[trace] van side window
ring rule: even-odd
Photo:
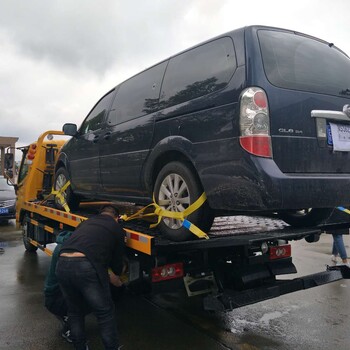
[[[114,90],[112,90],[100,100],[90,112],[82,124],[80,128],[80,134],[85,134],[91,131],[94,131],[100,129],[105,116],[106,112],[109,108],[111,103],[111,100],[114,94]]]
[[[236,68],[236,59],[232,40],[227,36],[192,49],[170,59],[164,79],[160,101],[161,108],[169,107],[210,93],[221,89],[226,86],[233,74]]]
[[[121,84],[118,90],[108,118],[108,125],[114,125],[148,114],[152,113],[158,110],[160,88],[165,69],[167,62],[163,62],[133,77]]]

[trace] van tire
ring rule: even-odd
[[[59,167],[55,174],[54,189],[56,191],[60,189],[70,180],[68,172],[65,167]],[[71,188],[71,186],[68,186],[66,190],[62,193],[65,198],[66,202],[71,210],[76,210],[79,206],[79,200],[74,194]],[[57,209],[64,210],[64,208],[61,203],[58,199],[59,198],[55,197],[55,205]]]
[[[167,210],[174,211],[182,211],[191,205],[200,197],[203,192],[203,188],[191,168],[191,166],[181,162],[175,161],[167,164],[161,169],[156,179],[154,187],[154,194],[156,203]],[[159,227],[160,230],[165,237],[173,241],[184,241],[196,238],[196,236],[183,226],[181,220],[166,218],[162,218]],[[205,232],[209,231],[214,220],[214,216],[212,211],[209,206],[206,200],[200,208],[187,217],[190,222],[197,226]],[[181,193],[176,191],[181,188]]]
[[[325,223],[332,213],[333,209],[325,208],[307,208],[309,209],[292,210],[284,211],[279,213],[278,217],[290,225],[294,227],[309,227],[318,225],[322,223]]]

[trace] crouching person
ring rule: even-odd
[[[109,285],[110,280],[108,268],[112,270],[115,285],[120,285],[119,275],[121,274],[123,266],[123,256],[125,245],[125,232],[117,221],[119,214],[118,210],[109,204],[101,209],[100,214],[92,217],[80,224],[72,236],[63,243],[59,256],[56,269],[56,275],[68,307],[68,314],[72,338],[76,350],[88,350],[85,328],[84,311],[87,305],[97,318],[103,343],[106,350],[117,350],[119,346],[114,306]]]
[[[53,252],[50,267],[45,280],[44,293],[45,303],[45,307],[60,321],[62,326],[61,335],[65,340],[71,343],[72,342],[71,338],[70,329],[68,321],[68,310],[67,305],[59,286],[56,276],[55,272],[59,254],[62,244],[66,239],[70,237],[73,232],[71,231],[62,231],[56,238],[57,245]]]

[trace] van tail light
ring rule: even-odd
[[[161,281],[173,279],[183,277],[184,275],[183,263],[173,263],[175,264],[170,264],[161,266],[159,267],[153,268],[151,273],[152,275],[152,282],[161,282]]]
[[[278,259],[287,258],[291,256],[291,245],[289,244],[285,244],[287,245],[271,246],[269,249],[269,258],[270,260],[274,260]]]
[[[241,98],[240,107],[240,144],[243,149],[252,154],[258,156],[272,158],[272,150],[270,132],[270,126],[268,104],[266,93],[261,88],[255,87],[250,87],[243,91]]]

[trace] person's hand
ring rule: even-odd
[[[123,283],[120,278],[120,277],[115,274],[111,271],[109,271],[109,277],[110,283],[116,287],[120,287],[124,284]]]

